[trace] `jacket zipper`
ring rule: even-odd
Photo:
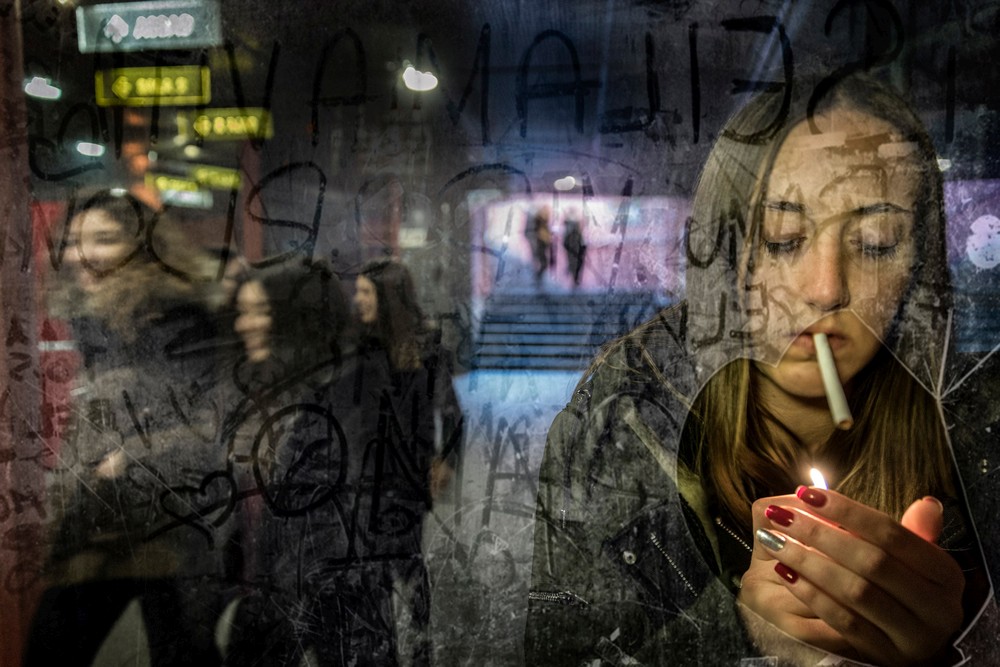
[[[688,580],[681,569],[676,564],[663,547],[656,534],[651,532],[648,537],[650,541],[658,551],[676,571],[686,587],[694,594],[698,593]]]
[[[724,524],[721,517],[716,517],[715,520],[716,525],[722,529],[748,551],[752,552],[752,547],[745,542],[737,533]]]
[[[530,591],[528,595],[530,601],[553,602],[568,605],[585,607],[590,605],[587,601],[572,592],[566,591],[553,592],[535,591]]]

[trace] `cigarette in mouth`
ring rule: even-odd
[[[844,391],[839,379],[832,351],[825,333],[815,333],[813,337],[817,358],[828,403],[833,421],[837,428],[844,430],[853,427],[853,420]]]

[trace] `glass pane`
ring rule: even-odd
[[[897,292],[934,344],[899,333],[910,312],[893,307],[876,339],[905,338],[893,351],[942,408],[959,486],[984,559],[983,598],[996,560],[993,353],[1000,341],[997,307],[1000,255],[996,2],[701,0],[516,2],[512,0],[368,1],[156,0],[108,3],[85,0],[13,0],[0,6],[4,178],[0,182],[4,363],[0,434],[0,663],[231,664],[524,664],[529,595],[553,594],[557,609],[588,604],[583,593],[537,589],[539,522],[558,519],[557,486],[539,479],[550,424],[571,400],[605,346],[649,320],[685,309],[678,335],[701,372],[707,349],[773,363],[753,336],[792,313],[777,277],[753,282],[776,252],[797,252],[796,203],[776,196],[775,156],[805,108],[822,115],[844,79],[863,74],[896,92],[927,130],[929,154],[944,182],[940,198],[923,189],[898,211],[860,204],[800,215],[818,229],[846,211],[862,221],[842,228],[851,269],[878,274],[883,295],[894,274],[871,258],[895,252],[885,234],[912,229],[914,253],[944,242],[938,275],[907,265]],[[642,588],[671,568],[663,562],[623,586],[609,626],[592,631],[590,660],[642,660],[643,651],[616,639],[641,625],[653,636],[669,624]],[[767,169],[745,174],[754,199],[728,202],[714,221],[698,220],[701,174],[724,141],[766,152]],[[890,191],[917,140],[882,127],[874,153],[880,176],[858,169],[823,192],[824,204]],[[605,558],[627,524],[595,499],[577,527],[602,532],[587,560],[613,572],[643,564]],[[579,479],[613,489],[628,469],[613,452]],[[606,443],[635,441],[641,428],[616,412]],[[770,110],[734,134],[730,119],[756,97]],[[808,159],[789,175],[787,192],[808,187]],[[782,238],[761,236],[757,218],[781,221]],[[944,206],[940,228],[922,226],[926,209]],[[816,127],[808,134],[818,155],[832,134]],[[674,470],[676,449],[644,466]],[[654,371],[671,381],[678,368],[663,364]],[[648,358],[622,357],[639,369]]]

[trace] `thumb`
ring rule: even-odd
[[[943,528],[943,507],[940,501],[932,496],[926,496],[911,504],[904,513],[901,519],[902,525],[928,542],[935,544]]]

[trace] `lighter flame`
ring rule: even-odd
[[[826,490],[828,488],[824,477],[822,473],[816,468],[810,468],[809,474],[812,481],[812,486],[817,488]]]

